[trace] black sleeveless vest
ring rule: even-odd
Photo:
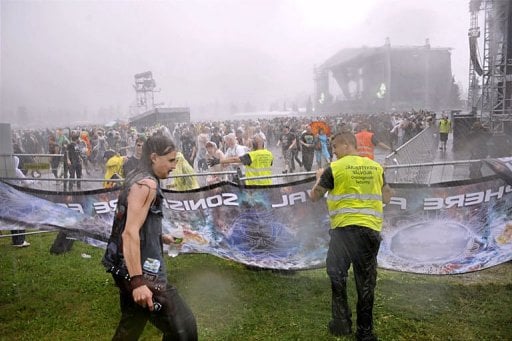
[[[132,185],[145,178],[153,179],[157,184],[157,195],[149,210],[147,217],[139,233],[140,241],[141,267],[144,274],[152,275],[156,275],[159,281],[166,281],[166,268],[163,254],[162,231],[162,205],[163,195],[159,185],[159,180],[155,178],[152,174],[145,172],[137,172],[126,179],[125,184],[119,196],[114,218],[111,235],[108,242],[107,247],[102,263],[109,272],[116,272],[123,277],[128,273],[123,255],[122,234],[125,228],[128,205],[127,198]]]

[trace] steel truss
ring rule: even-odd
[[[480,118],[488,122],[493,134],[500,135],[506,133],[505,122],[512,122],[512,56],[508,56],[509,12],[512,0],[485,0],[479,1],[471,0],[470,5],[471,18],[470,22],[469,37],[476,37],[480,35],[478,24],[478,11],[484,9],[485,26],[483,40],[483,71],[480,85],[478,81],[479,76],[472,60],[470,60],[469,91],[468,103],[471,107],[480,109]],[[481,96],[477,95],[481,87]]]

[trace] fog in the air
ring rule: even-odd
[[[118,118],[127,118],[135,113],[134,74],[151,70],[157,86],[154,102],[162,106],[189,106],[193,120],[225,117],[234,108],[239,111],[278,110],[295,105],[302,108],[314,90],[313,69],[339,50],[349,47],[382,46],[387,36],[393,45],[423,45],[428,37],[432,47],[452,47],[452,69],[457,83],[467,90],[468,61],[467,32],[469,24],[468,0],[320,0],[298,1],[294,0],[234,1],[4,1],[1,5],[1,105],[0,122],[53,126],[58,124],[89,121],[101,123]]]

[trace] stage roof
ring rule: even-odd
[[[360,62],[370,57],[381,54],[387,51],[388,46],[384,45],[379,47],[366,47],[366,46],[359,48],[346,48],[339,51],[335,54],[329,58],[322,64],[318,68],[319,71],[325,70],[329,70],[337,66],[354,62]],[[427,46],[423,45],[424,46],[392,46],[391,49],[393,51],[406,51],[425,50]],[[446,48],[440,47],[438,48],[430,48],[430,50],[435,51],[450,51],[452,48]]]

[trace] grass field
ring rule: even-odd
[[[293,275],[278,274],[267,271],[249,271],[242,265],[207,255],[181,255],[168,260],[169,276],[196,315],[201,340],[353,340],[354,336],[336,339],[328,334],[326,324],[330,318],[330,285],[324,269],[301,271]],[[77,241],[71,252],[57,256],[49,255],[49,248],[56,234],[29,236],[32,247],[21,249],[11,247],[9,238],[0,238],[0,340],[110,340],[120,316],[117,291],[109,274],[105,273],[99,262],[104,251]],[[474,273],[454,276],[429,276],[379,270],[375,308],[375,331],[381,340],[512,340],[512,262]],[[160,332],[148,323],[141,340],[161,340]],[[349,290],[351,306],[355,306],[354,282],[351,278]],[[90,254],[92,258],[81,258],[82,253]]]

